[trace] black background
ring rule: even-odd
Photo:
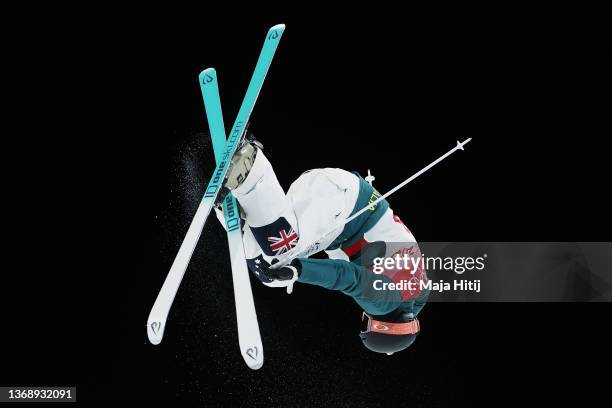
[[[186,406],[443,406],[463,404],[522,402],[591,397],[600,385],[595,370],[609,363],[609,334],[601,328],[611,312],[609,304],[429,304],[421,316],[423,331],[411,351],[391,357],[370,354],[358,342],[360,309],[347,297],[302,285],[290,296],[252,282],[266,355],[264,367],[255,373],[246,368],[238,352],[230,272],[224,233],[215,220],[207,225],[171,311],[163,344],[156,347],[146,342],[146,317],[192,217],[214,163],[196,74],[210,65],[217,69],[227,127],[234,119],[268,26],[281,22],[288,24],[252,118],[252,129],[261,140],[284,188],[305,169],[330,166],[365,172],[371,167],[379,191],[385,191],[452,147],[457,139],[474,138],[466,148],[397,194],[390,203],[420,241],[584,241],[609,240],[608,156],[603,140],[609,136],[610,48],[601,41],[605,33],[594,19],[551,13],[491,11],[487,18],[460,18],[450,11],[426,15],[396,10],[380,13],[361,9],[359,17],[321,15],[310,10],[270,13],[241,10],[241,16],[196,8],[180,14],[166,10],[33,10],[19,15],[20,24],[7,30],[3,166],[5,217],[0,383],[4,385],[77,385],[80,404],[104,404],[118,397],[137,403],[176,403]]]

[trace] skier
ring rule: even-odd
[[[387,201],[383,200],[347,224],[342,226],[342,221],[378,198],[380,194],[371,185],[358,175],[341,169],[327,168],[307,171],[294,181],[286,194],[281,187],[260,143],[250,135],[239,148],[231,161],[218,203],[230,192],[237,199],[244,222],[243,231],[243,243],[248,266],[264,285],[275,287],[290,287],[295,282],[307,283],[342,292],[352,297],[364,311],[362,317],[364,328],[359,334],[364,346],[375,352],[390,354],[406,349],[413,343],[419,331],[417,316],[426,302],[429,292],[419,284],[428,280],[423,268],[392,268],[380,274],[372,272],[373,259],[403,254],[418,258],[421,253],[414,237],[390,208]],[[327,254],[328,259],[297,258],[281,268],[271,268],[279,259],[300,249],[300,243],[313,242],[323,236],[318,245]],[[389,283],[412,282],[413,286],[400,290],[380,290],[377,280]],[[225,226],[223,214],[219,204],[215,209],[221,224]],[[336,226],[334,233],[325,235]]]

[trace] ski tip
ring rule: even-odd
[[[262,361],[256,365],[249,366],[249,368],[254,369],[252,370],[257,370],[261,368],[263,365],[263,361]]]
[[[285,24],[279,23],[281,24],[277,24],[271,27],[269,31],[278,30],[284,30],[286,28]]]
[[[204,85],[209,83],[216,79],[216,70],[213,68],[207,68],[200,72],[200,73],[198,77],[201,85]]]
[[[163,337],[164,325],[159,321],[150,321],[147,325],[147,333],[149,341],[154,345],[160,344]]]
[[[285,25],[283,24],[277,24],[270,28],[266,36],[266,40],[268,41],[277,40],[280,38],[283,33],[285,29]]]
[[[263,348],[260,344],[255,346],[251,346],[243,350],[242,355],[244,360],[249,368],[253,370],[257,370],[261,368],[264,362]]]

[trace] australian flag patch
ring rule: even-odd
[[[256,275],[259,280],[265,283],[272,282],[272,279],[268,277],[266,273],[269,268],[270,264],[266,261],[264,259],[262,255],[259,255],[258,257],[246,260],[248,268]]]

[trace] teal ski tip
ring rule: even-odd
[[[279,35],[283,33],[285,29],[285,24],[278,24],[276,25],[275,25],[269,29],[267,39],[276,39]]]
[[[201,85],[206,85],[206,84],[211,82],[216,79],[216,70],[213,68],[207,68],[202,71],[201,72],[198,77]]]

